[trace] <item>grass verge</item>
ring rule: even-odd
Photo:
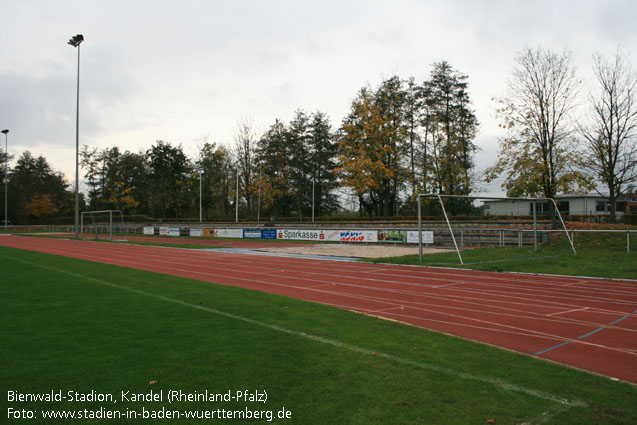
[[[0,409],[4,416],[21,409],[37,416],[19,423],[140,423],[140,419],[44,419],[45,412],[82,412],[86,417],[104,410],[124,414],[173,411],[239,415],[247,410],[265,412],[259,419],[227,419],[231,423],[465,424],[494,422],[500,424],[544,423],[549,424],[633,424],[637,419],[635,386],[514,353],[421,329],[298,300],[226,286],[27,251],[0,247],[0,355],[2,359]],[[267,394],[266,402],[239,400],[208,402],[199,400],[170,403],[165,399],[170,389],[192,394],[243,392]],[[9,401],[9,391],[25,394],[93,394],[111,394],[115,402],[76,401],[64,400],[57,402]],[[150,391],[164,396],[162,401],[126,401],[121,393],[149,395]],[[182,418],[152,419],[152,423],[206,423]],[[292,419],[276,419],[285,408]],[[275,418],[268,422],[267,411]]]
[[[364,261],[380,263],[451,267],[490,271],[503,271],[537,273],[624,279],[637,279],[637,243],[633,243],[631,250],[627,254],[625,234],[577,234],[575,241],[576,255],[573,255],[564,240],[554,240],[549,244],[541,247],[537,255],[532,247],[516,248],[486,248],[463,250],[462,254],[464,265],[460,265],[457,252],[425,255],[421,264],[418,255],[396,257],[378,258]]]

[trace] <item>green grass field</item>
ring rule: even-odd
[[[138,412],[187,411],[220,415],[225,411],[271,411],[274,419],[223,419],[222,423],[360,424],[486,424],[492,418],[496,424],[633,424],[637,422],[637,390],[634,386],[515,353],[421,329],[311,303],[253,291],[44,254],[0,247],[0,356],[2,360],[0,408],[4,423],[38,424],[211,423],[211,419],[53,419],[43,419],[43,412],[66,411],[91,416],[100,411]],[[268,393],[266,402],[237,400],[210,402],[198,401],[169,403],[166,399],[169,390],[201,394],[205,392],[236,395],[237,391]],[[9,401],[9,392],[31,394],[67,392],[111,394],[116,402],[38,401]],[[156,395],[163,391],[163,401],[125,401],[120,393],[147,394],[152,390]],[[18,411],[23,415],[32,410],[37,419],[10,419]],[[276,419],[285,408],[291,419]]]
[[[7,420],[10,413],[32,411],[37,419],[17,419],[8,423],[91,423],[207,423],[211,420],[175,419],[43,419],[43,412],[74,412],[89,416],[103,409],[122,412],[160,412],[164,409],[179,412],[256,411],[272,411],[272,423],[407,424],[480,424],[492,419],[499,424],[633,424],[637,419],[636,390],[633,386],[511,352],[412,327],[284,297],[174,277],[14,249],[0,248],[1,293],[0,298],[0,356],[2,360],[0,411]],[[124,401],[121,391],[145,394],[180,390],[186,393],[222,393],[243,391],[267,393],[267,402],[167,402]],[[111,394],[116,402],[8,402],[9,391],[30,394],[67,392]],[[258,420],[224,419],[229,423],[268,423],[268,417]],[[285,407],[292,419],[275,419]]]
[[[421,264],[418,255],[368,260],[372,262],[431,266],[458,267],[479,270],[521,272],[626,279],[637,279],[637,234],[631,238],[631,250],[627,254],[625,233],[584,233],[575,235],[574,243],[577,254],[573,255],[568,244],[563,236],[556,238],[551,243],[541,246],[537,254],[532,247],[516,248],[485,248],[462,250],[464,266],[460,264],[456,251],[437,254],[425,255]]]

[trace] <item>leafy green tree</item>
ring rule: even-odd
[[[468,77],[453,69],[449,63],[444,61],[434,64],[429,80],[423,84],[421,92],[422,111],[421,125],[425,128],[422,150],[423,154],[421,165],[424,178],[423,185],[441,193],[467,195],[471,190],[472,182],[471,171],[474,165],[473,157],[476,147],[473,142],[478,128],[478,121],[471,107],[471,103],[468,92]]]
[[[98,148],[91,148],[87,145],[84,145],[80,151],[80,164],[83,169],[86,170],[84,176],[86,184],[88,187],[89,209],[94,210],[94,211],[99,209],[98,204],[101,200],[102,196],[99,186],[100,173],[99,160],[100,157]]]
[[[261,205],[267,213],[273,216],[290,216],[294,199],[291,174],[292,168],[289,152],[289,132],[284,123],[277,119],[273,125],[262,135],[258,142],[257,154],[258,158],[259,174],[258,190],[261,194]]]
[[[181,145],[174,147],[164,141],[159,141],[146,152],[149,175],[149,195],[148,203],[154,216],[159,217],[184,217],[187,212],[188,201],[187,196],[192,190],[188,191],[188,182],[192,174],[192,167],[189,159],[185,154]]]
[[[264,212],[272,215],[295,216],[302,218],[311,214],[314,191],[315,215],[334,210],[337,203],[333,191],[338,186],[335,172],[336,164],[337,145],[328,119],[325,114],[319,112],[309,115],[304,110],[297,110],[293,119],[288,126],[278,119],[260,138],[257,149],[259,169],[257,184],[262,197]]]
[[[422,141],[421,134],[421,119],[420,119],[422,107],[422,88],[416,84],[415,79],[412,77],[405,82],[407,86],[405,96],[405,121],[407,129],[407,146],[408,164],[409,180],[411,184],[411,199],[412,205],[416,200],[416,196],[419,192],[419,182],[417,168],[419,154],[422,150],[418,148]]]
[[[230,196],[234,174],[231,164],[232,160],[228,151],[225,147],[221,146],[217,147],[215,143],[211,143],[207,142],[201,147],[198,160],[196,161],[195,168],[198,172],[202,172],[202,193],[203,219],[208,220],[212,217],[218,217],[229,218],[230,214]]]
[[[123,153],[116,147],[100,150],[96,148],[92,149],[85,145],[80,152],[81,162],[82,167],[86,170],[85,175],[89,198],[89,209],[95,210],[104,209],[118,209],[126,213],[141,212],[137,209],[144,202],[148,177],[148,172],[144,155],[127,151]]]
[[[311,178],[314,185],[315,215],[318,216],[331,212],[338,208],[338,200],[333,192],[338,186],[336,171],[337,163],[338,145],[336,141],[336,136],[332,133],[331,126],[328,117],[323,113],[318,111],[310,116],[308,140],[311,160]]]
[[[10,170],[7,163],[13,159],[13,155],[9,155],[7,159],[7,153],[4,149],[4,146],[0,146],[0,172],[1,176],[0,181],[0,198],[4,203],[5,195],[5,180],[7,180],[7,187],[9,183],[8,178]],[[15,196],[11,189],[10,189],[7,196],[9,205],[13,205]],[[6,217],[4,217],[5,208],[1,208],[0,215],[2,217],[2,221],[0,221],[0,225],[4,224],[4,220],[6,220]],[[5,166],[8,168],[5,170]],[[12,213],[9,210],[8,213]]]
[[[148,210],[144,208],[147,203],[147,195],[149,192],[149,168],[144,154],[125,151],[118,159],[116,165],[117,171],[114,176],[115,180],[110,184],[111,191],[119,190],[124,191],[129,199],[123,206],[114,208],[129,214],[134,213],[148,213]]]
[[[25,151],[18,159],[9,176],[10,192],[14,194],[12,208],[19,217],[18,221],[24,223],[29,222],[31,217],[51,216],[56,213],[63,214],[71,213],[68,203],[67,183],[62,173],[54,170],[43,156],[33,157],[29,151]]]
[[[297,216],[301,218],[311,210],[312,170],[312,162],[310,156],[310,150],[309,117],[303,110],[297,110],[294,118],[290,123],[287,130],[286,146],[286,150],[289,157],[289,181],[293,191],[294,202]]]

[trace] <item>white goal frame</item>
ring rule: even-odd
[[[450,198],[482,200],[498,200],[521,201],[527,201],[533,204],[533,222],[534,244],[535,250],[537,253],[537,222],[536,211],[538,202],[549,202],[553,204],[555,212],[558,216],[564,232],[569,242],[572,253],[577,254],[571,237],[566,227],[565,223],[554,199],[550,198],[534,198],[512,197],[498,197],[484,196],[462,195],[426,194],[417,194],[417,201],[418,223],[418,233],[419,261],[423,262],[422,233],[422,225],[421,202],[421,198],[437,198],[442,209],[444,217],[451,235],[453,243],[459,259],[460,264],[464,264],[455,236],[442,199],[445,198]]]
[[[113,220],[113,213],[119,213],[123,224],[124,220],[123,214],[121,210],[101,210],[99,211],[85,211],[81,212],[81,239],[85,238],[84,237],[84,214],[90,215],[93,220],[94,215],[100,214],[104,214],[109,213],[109,239],[112,240]],[[97,232],[96,237],[97,239]]]

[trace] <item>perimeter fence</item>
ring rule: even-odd
[[[536,243],[540,252],[548,249],[555,250],[563,248],[565,254],[570,252],[564,230],[552,230],[549,222],[537,222],[537,229],[530,229],[528,223],[500,223],[500,227],[483,223],[467,222],[453,223],[455,239],[459,249],[464,250],[483,248],[513,248],[534,250]],[[583,248],[588,249],[609,250],[631,254],[637,253],[637,229],[568,229],[570,223],[566,222],[567,232],[576,250]],[[366,227],[365,232],[375,232],[378,238],[369,238],[363,243],[418,246],[416,225],[398,229],[387,226],[380,226],[374,229]],[[84,231],[87,236],[112,234],[119,235],[143,235],[152,226],[152,235],[160,235],[160,225],[151,226],[141,223],[100,223],[84,224]],[[428,236],[423,238],[423,246],[431,248],[455,249],[452,236],[445,222],[422,222],[422,232]],[[73,225],[59,226],[9,226],[7,233],[59,233],[72,234],[74,230]],[[212,229],[213,225],[205,224],[188,225],[173,223],[171,229],[178,229],[178,235],[191,237],[193,229]],[[242,229],[255,229],[259,225],[246,225],[233,228],[233,237],[243,237]],[[326,227],[322,230],[320,225],[310,226],[317,231],[329,232],[331,228]],[[196,235],[204,238],[216,232],[201,232]],[[254,232],[250,232],[249,238],[254,238]],[[231,228],[228,224],[222,228]]]

